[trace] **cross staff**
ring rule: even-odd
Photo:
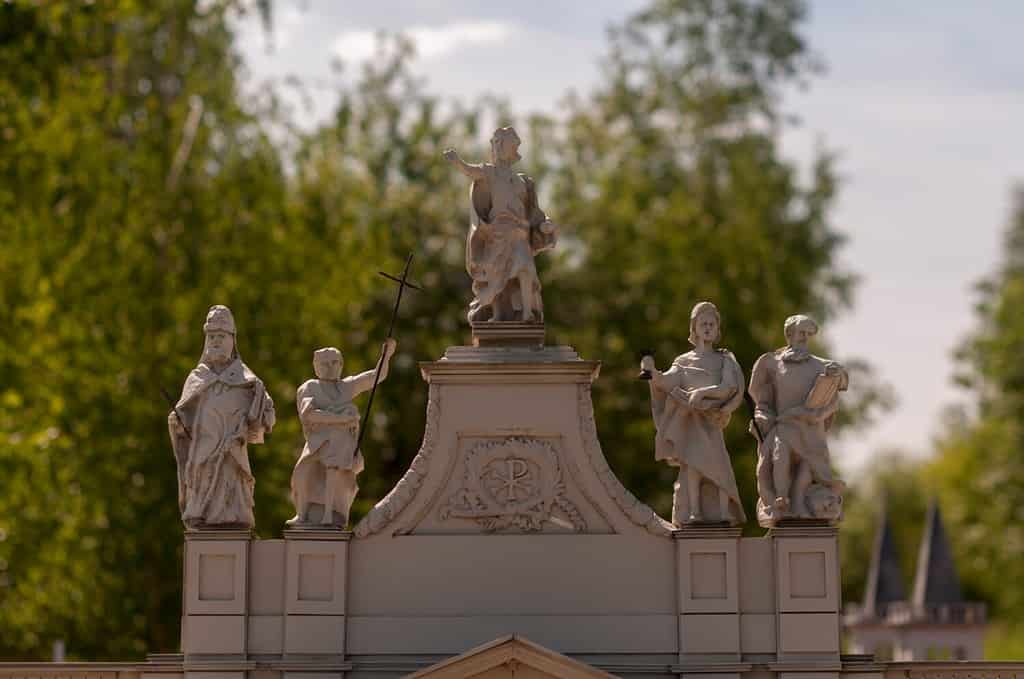
[[[373,384],[367,405],[365,420],[368,424],[376,389],[378,385],[381,369],[384,360],[387,344],[386,340],[392,337],[395,323],[401,300],[406,286],[421,292],[422,288],[408,281],[408,274],[414,253],[409,253],[400,278],[381,271],[377,272],[382,276],[399,284],[399,287],[385,342],[382,344],[381,355],[376,367]],[[360,449],[361,442],[368,426],[360,427],[356,450]]]
[[[192,437],[191,432],[177,408],[176,402],[166,389],[161,387],[160,392],[168,403],[177,417],[187,438],[191,443]]]

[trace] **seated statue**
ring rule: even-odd
[[[360,415],[352,400],[358,395],[373,388],[375,369],[342,379],[343,356],[337,348],[329,347],[314,352],[314,369],[317,379],[310,379],[298,388],[296,403],[306,442],[294,469],[291,481],[291,495],[297,514],[286,523],[295,526],[320,524],[342,528],[347,525],[351,506],[358,490],[356,477],[364,469],[364,459],[357,448]],[[395,340],[388,338],[380,369],[379,382],[387,378],[390,360],[396,347]]]
[[[672,521],[677,527],[688,523],[725,522],[735,525],[744,523],[746,519],[723,434],[732,413],[742,402],[744,379],[739,364],[730,351],[713,348],[720,337],[720,318],[717,308],[711,302],[700,302],[692,309],[689,340],[695,349],[676,358],[669,370],[663,373],[656,369],[651,355],[644,357],[640,366],[650,378],[653,417],[656,425],[655,454],[657,459],[679,467],[678,479],[674,487]],[[703,507],[701,487],[705,481],[714,489],[717,506]]]
[[[759,498],[757,507],[759,523],[767,527],[788,518],[836,521],[841,517],[843,482],[833,477],[827,441],[827,433],[838,410],[840,393],[848,388],[849,374],[839,363],[810,354],[808,340],[818,332],[817,322],[805,315],[794,315],[785,320],[784,329],[787,346],[761,356],[752,369],[749,391],[756,405],[754,421],[750,427],[759,441],[757,472]]]
[[[504,127],[495,131],[491,141],[492,163],[469,164],[463,161],[453,148],[444,151],[444,158],[473,181],[470,194],[470,226],[466,249],[466,268],[472,280],[473,298],[468,315],[471,323],[491,321],[543,322],[543,310],[540,282],[533,259],[536,254],[556,246],[557,227],[538,206],[535,186],[531,178],[512,169],[513,164],[520,159],[518,148],[521,142],[513,127]]]

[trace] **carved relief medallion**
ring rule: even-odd
[[[586,524],[579,512],[567,497],[556,450],[549,442],[535,438],[515,436],[498,440],[481,442],[469,450],[464,459],[464,474],[461,484],[440,509],[440,519],[458,518],[474,520],[487,531],[515,528],[524,531],[542,531],[546,522],[562,525],[578,532],[585,530]]]

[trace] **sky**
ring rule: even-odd
[[[954,348],[974,326],[975,284],[998,265],[1002,229],[1009,215],[1011,183],[1024,179],[1024,62],[1019,52],[1019,27],[1024,25],[1024,3],[992,0],[977,3],[943,0],[907,2],[812,0],[806,37],[827,70],[805,91],[791,93],[784,106],[803,122],[782,136],[783,153],[804,167],[818,144],[836,153],[842,185],[832,221],[848,238],[841,262],[861,277],[853,310],[823,329],[834,347],[834,358],[865,357],[894,391],[899,403],[868,428],[843,436],[832,448],[837,464],[852,475],[866,468],[881,449],[898,448],[915,455],[927,455],[947,405],[970,402],[952,383]],[[255,18],[242,21],[237,39],[250,74],[250,88],[296,75],[310,86],[311,102],[296,113],[308,125],[329,117],[336,99],[329,63],[339,56],[349,64],[371,57],[376,31],[404,32],[416,41],[419,55],[415,67],[431,92],[468,101],[488,92],[510,101],[516,112],[555,111],[568,89],[585,92],[598,84],[600,60],[606,49],[606,27],[647,4],[638,0],[554,0],[501,3],[430,0],[280,0],[276,2],[273,33],[268,37]]]

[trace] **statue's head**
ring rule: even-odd
[[[334,347],[327,347],[315,350],[313,363],[315,373],[318,379],[332,381],[336,381],[340,379],[343,367],[343,357],[341,351]]]
[[[793,348],[805,350],[810,339],[817,334],[819,329],[817,324],[813,319],[805,315],[799,314],[788,317],[784,324],[784,334],[788,345]]]
[[[516,132],[511,126],[507,126],[496,129],[490,141],[492,157],[492,162],[496,165],[500,165],[511,166],[521,158],[518,151],[521,141]]]
[[[840,481],[835,481],[832,486],[818,483],[811,484],[806,490],[805,500],[813,518],[833,521],[841,519],[843,503],[842,491],[844,484]]]
[[[690,315],[690,327],[689,342],[694,346],[698,345],[698,340],[702,340],[706,345],[713,345],[720,340],[721,332],[721,320],[719,311],[713,303],[707,301],[703,301],[696,304],[693,308]]]
[[[228,363],[238,356],[235,344],[236,327],[232,313],[228,307],[221,305],[214,305],[208,312],[204,326],[205,340],[203,354],[203,362],[208,364],[223,365]]]

